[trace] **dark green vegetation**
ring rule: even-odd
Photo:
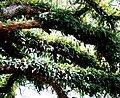
[[[116,9],[112,8],[111,4],[113,0],[106,2],[106,5],[104,0],[85,0],[67,1],[67,3],[72,4],[68,7],[66,3],[65,8],[58,7],[61,5],[59,1],[54,2],[50,1],[46,2],[42,1],[29,0],[24,1],[8,1],[4,0],[0,2],[0,21],[1,19],[0,28],[0,72],[1,76],[0,83],[1,81],[0,90],[0,96],[6,96],[9,98],[13,98],[15,95],[14,91],[18,85],[24,85],[26,80],[27,80],[34,84],[36,88],[39,92],[44,89],[50,86],[55,90],[59,98],[67,98],[67,92],[70,91],[75,90],[76,92],[80,92],[81,96],[86,94],[90,96],[102,94],[105,96],[108,94],[114,98],[120,96],[120,58],[120,39],[119,26],[120,12]],[[90,52],[91,48],[86,48],[89,47],[94,46]],[[81,45],[84,44],[84,46]]]

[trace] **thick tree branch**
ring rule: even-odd
[[[50,84],[51,87],[52,85],[52,87],[56,92],[59,97],[60,98],[69,98],[67,96],[59,85],[54,81],[53,80]]]
[[[22,72],[22,70],[18,68],[15,68],[11,66],[7,65],[3,66],[1,66],[0,69],[0,75],[5,74],[10,74],[17,73],[18,74]]]
[[[19,23],[15,22],[17,23],[12,23],[6,24],[0,23],[0,39],[8,40],[11,39],[10,36],[11,34],[12,36],[11,31],[13,33],[15,31],[22,29],[26,29],[35,28],[39,28],[41,24],[40,21],[36,20],[27,20],[29,21],[25,21],[20,23],[18,22]]]
[[[17,23],[13,22],[15,23],[2,24],[1,22],[0,27],[0,31],[3,32],[1,31],[6,32],[11,32],[16,31],[20,29],[25,29],[36,28],[40,27],[40,21],[36,20],[27,20],[29,21],[25,21],[20,23],[18,22],[19,23],[15,22]]]
[[[33,16],[37,15],[38,17],[39,13],[48,12],[50,9],[49,5],[47,8],[44,3],[43,5],[39,7],[40,6],[33,6],[29,4],[23,3],[14,3],[16,4],[12,4],[8,7],[4,8],[0,11],[0,15],[2,15],[0,17],[2,17],[6,18],[11,19],[20,15],[26,15]]]

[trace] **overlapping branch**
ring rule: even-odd
[[[41,40],[35,41],[38,39],[34,39],[33,41],[32,39],[32,42],[29,40],[26,41],[26,44],[28,48],[31,48],[36,49],[35,54],[36,52],[39,56],[43,51],[43,53],[46,52],[50,53],[50,55],[54,60],[55,62],[59,62],[72,64],[77,65],[81,67],[85,68],[89,66],[90,67],[99,68],[99,67],[96,63],[96,59],[92,56],[85,52],[81,51],[79,52],[75,50],[76,49],[70,47],[69,45],[65,45],[59,42],[51,42],[53,41],[48,42],[47,40]]]
[[[57,11],[59,12],[49,13],[40,17],[39,16],[39,20],[33,20],[26,22],[15,24],[15,27],[14,24],[7,25],[3,26],[2,24],[1,29],[1,38],[5,33],[3,32],[9,32],[20,29],[31,28],[35,27],[36,28],[52,29],[59,30],[63,32],[67,35],[68,34],[75,36],[78,39],[83,41],[88,44],[93,44],[97,47],[98,51],[99,52],[105,57],[108,62],[119,62],[119,53],[120,53],[119,48],[118,42],[116,40],[116,45],[112,39],[115,38],[115,35],[110,33],[112,32],[108,30],[104,28],[105,29],[101,28],[87,28],[92,26],[88,25],[85,25],[80,22],[79,19],[75,18],[73,14],[61,12]],[[109,48],[107,48],[108,46],[109,43]],[[111,52],[113,53],[115,54],[111,54]],[[61,16],[62,18],[62,19],[60,18]],[[115,57],[112,56],[114,55]],[[67,18],[66,16],[67,14]],[[117,54],[118,56],[116,56]]]
[[[29,81],[29,78],[31,82],[31,80],[34,81],[41,81],[45,83],[50,85],[56,92],[59,98],[68,98],[64,91],[62,89],[54,80],[50,80],[44,76],[39,73],[38,74],[35,70],[33,73],[34,68],[30,67],[27,68],[23,70],[23,69],[12,67],[14,66],[9,65],[5,67],[4,66],[1,68],[0,69],[0,74],[12,74],[7,82],[7,83],[4,87],[0,87],[0,93],[6,93],[10,92],[11,88],[16,80],[19,79],[20,74],[21,75],[25,75]]]
[[[47,41],[37,41],[39,42],[35,41],[38,39],[34,39],[31,41],[34,41],[34,45],[33,46],[30,40],[26,41],[26,44],[28,48],[31,48],[32,45],[32,48],[38,48],[38,51],[42,51],[40,52],[46,51],[50,52],[52,54],[55,61],[60,60],[63,62],[71,63],[75,63],[73,64],[78,65],[82,67],[86,67],[88,66],[95,67],[96,65],[94,57],[93,57],[81,52],[81,53],[78,52],[74,50],[74,49],[59,43],[55,42],[48,42],[47,44]],[[22,23],[17,23],[5,25],[1,26],[1,30],[0,34],[1,38],[8,41],[12,41],[13,40],[13,42],[11,43],[13,43],[17,42],[12,39],[15,37],[13,36],[11,36],[13,32],[14,31],[18,30],[22,28],[25,29],[25,28],[40,27],[41,23],[40,25],[39,21],[35,20],[29,20],[31,21],[27,21]],[[3,44],[5,48],[5,52],[6,54],[7,52],[8,56],[21,58],[21,56],[17,54],[20,52],[15,52],[15,53],[10,50],[10,46],[8,46],[9,43],[7,43],[5,44]],[[6,44],[7,44],[8,47],[5,47]],[[48,49],[51,47],[53,49]],[[8,52],[6,49],[9,49]],[[56,55],[59,54],[59,57]],[[6,32],[3,30],[7,30]],[[8,34],[6,33],[7,31],[8,33]],[[12,48],[11,48],[12,50],[14,49]],[[66,61],[69,60],[71,61]],[[3,35],[4,33],[4,37]],[[36,46],[35,44],[36,42]]]
[[[96,46],[99,53],[100,53],[105,57],[108,62],[112,61],[113,62],[118,62],[120,61],[119,56],[120,58],[119,43],[116,39],[116,35],[111,33],[112,32],[107,29],[103,28],[92,28],[92,26],[91,25],[87,25],[83,24],[76,19],[76,18],[69,14],[65,14],[61,12],[62,13],[57,14],[57,13],[50,14],[49,17],[47,14],[47,17],[49,21],[45,20],[44,19],[44,23],[49,25],[48,27],[52,29],[54,29],[59,30],[63,32],[67,35],[68,34],[72,35],[78,39],[78,40],[82,40],[84,43],[91,44]],[[113,55],[118,55],[118,57],[113,57]],[[111,52],[113,53],[115,54],[111,54]],[[62,17],[62,19],[59,18]],[[68,17],[65,16],[67,15]],[[114,42],[113,40],[114,38]],[[52,18],[53,17],[55,18]]]
[[[8,75],[10,71],[9,70],[11,70],[15,73],[18,72],[19,74],[20,70],[22,74],[26,76],[28,80],[33,81],[40,81],[48,84],[53,87],[54,90],[56,90],[56,92],[60,98],[67,98],[67,97],[64,93],[64,92],[61,88],[61,87],[65,88],[69,86],[71,89],[75,89],[76,88],[81,90],[87,94],[89,94],[91,96],[97,93],[98,92],[103,93],[104,89],[106,92],[106,93],[110,93],[112,96],[116,97],[118,93],[119,94],[120,94],[119,89],[120,91],[120,86],[119,88],[120,83],[119,78],[120,80],[119,74],[115,74],[107,73],[103,71],[94,69],[95,68],[88,68],[86,69],[80,68],[77,70],[73,70],[69,71],[69,69],[63,69],[59,68],[57,64],[51,62],[50,64],[46,65],[46,62],[44,61],[36,61],[38,60],[34,61],[28,62],[28,68],[22,69],[14,68],[8,69],[8,73]],[[23,64],[27,63],[21,62],[21,66],[26,66]],[[115,90],[115,92],[113,92],[113,87]]]

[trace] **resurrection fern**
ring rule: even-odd
[[[34,85],[38,92],[42,91],[50,86],[55,91],[59,98],[68,98],[67,93],[73,90],[80,93],[82,95],[96,96],[100,95],[105,97],[108,93],[112,98],[118,98],[120,95],[120,74],[119,70],[120,60],[120,45],[119,22],[120,16],[113,16],[113,14],[109,15],[108,13],[110,9],[106,11],[101,7],[106,7],[101,3],[104,1],[92,0],[78,0],[74,1],[70,0],[66,1],[62,0],[54,2],[51,0],[16,0],[2,0],[0,3],[0,66],[0,96],[8,98],[15,97],[15,91],[17,86],[24,85],[25,87],[27,80]],[[60,5],[63,1],[68,4],[63,7]],[[111,8],[110,4],[108,8]]]

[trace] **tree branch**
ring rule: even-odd
[[[26,29],[35,28],[36,26],[36,28],[40,27],[40,21],[36,20],[27,20],[29,21],[25,21],[20,23],[18,22],[17,24],[17,22],[6,24],[1,23],[0,26],[1,33],[3,30],[3,32],[7,31],[5,32],[11,32],[16,31],[20,29]]]
[[[46,78],[48,77],[44,77],[41,75],[36,73],[34,74],[33,72],[32,76],[33,74],[33,79],[40,81],[41,81],[50,85],[56,92],[59,98],[69,98],[67,96],[60,86],[53,80],[50,80]],[[50,81],[51,81],[51,82],[50,83]]]
[[[19,69],[12,67],[8,66],[10,65],[7,65],[0,67],[0,75],[3,74],[12,74],[8,80],[7,81],[7,82],[4,87],[0,87],[0,93],[6,93],[10,92],[11,88],[12,88],[14,83],[19,77],[20,74],[21,76],[22,71]]]
[[[112,94],[119,94],[120,89],[119,84],[120,86],[119,73],[117,74],[106,73],[105,71],[97,70],[93,68],[87,68],[85,69],[81,68],[74,70],[73,71],[68,68],[64,69],[60,69],[59,66],[54,63],[50,63],[49,65],[44,65],[47,63],[45,62],[39,61],[37,64],[37,62],[33,60],[32,62],[30,59],[31,63],[28,60],[29,64],[28,66],[32,66],[27,68],[22,69],[16,68],[12,68],[12,65],[9,69],[7,66],[8,71],[11,75],[11,71],[8,70],[12,70],[14,74],[16,73],[25,75],[29,81],[38,81],[42,82],[46,84],[48,84],[53,87],[54,91],[55,89],[57,94],[58,92],[59,98],[67,98],[64,92],[59,86],[57,83],[57,82],[62,83],[60,86],[64,87],[68,86],[72,88],[70,89],[74,89],[77,88],[82,90],[86,93],[92,94],[96,94],[98,92],[104,91],[104,90],[109,93],[110,90],[111,95]],[[25,66],[23,62],[18,65]],[[89,85],[87,87],[85,84],[85,83]],[[115,92],[113,92],[113,87],[115,90]],[[3,67],[3,69],[4,69],[6,70],[7,69]],[[7,73],[4,71],[1,72],[5,73],[3,72]],[[92,85],[94,85],[94,89],[93,87]],[[39,69],[38,67],[39,65]],[[108,90],[109,88],[109,91]],[[60,94],[62,95],[59,95]]]
[[[12,4],[8,7],[2,9],[0,13],[1,16],[0,17],[2,17],[6,18],[11,19],[18,16],[23,15],[35,16],[36,14],[38,17],[39,13],[47,12],[51,9],[50,8],[49,6],[46,7],[44,3],[42,6],[38,5],[41,7],[35,6],[33,6],[29,4],[25,3],[14,3],[16,4]]]
[[[67,96],[59,85],[54,81],[53,80],[50,84],[51,87],[52,85],[52,87],[56,92],[59,97],[60,98],[69,98]]]
[[[85,7],[79,10],[79,9],[76,11],[74,15],[78,17],[85,13],[89,10],[88,6],[85,6]]]
[[[9,93],[11,91],[11,87],[12,88],[14,83],[17,79],[19,74],[15,74],[17,73],[14,74],[13,73],[7,81],[7,83],[4,87],[0,87],[0,93]]]
[[[99,14],[109,23],[110,23],[112,29],[114,29],[115,28],[113,22],[113,18],[112,20],[111,16],[108,15],[102,8],[103,7],[101,7],[95,2],[93,1],[95,0],[85,0],[86,4],[87,3]]]
[[[49,53],[50,53],[50,54],[54,60],[56,62],[69,63],[69,64],[73,63],[75,65],[79,65],[80,67],[87,68],[88,66],[90,67],[99,68],[99,67],[96,63],[96,59],[94,57],[83,51],[77,52],[79,51],[76,51],[73,47],[72,49],[69,45],[65,45],[59,42],[55,42],[51,41],[49,42],[46,40],[38,40],[36,44],[36,41],[38,39],[34,39],[33,41],[32,39],[32,44],[30,40],[27,41],[26,44],[27,47],[30,48],[36,49],[36,51],[34,52],[38,53],[39,56],[40,54],[41,53],[45,51]],[[27,44],[28,43],[30,44]]]
[[[53,80],[48,80],[50,79],[46,77],[41,74],[36,72],[35,70],[33,73],[34,68],[33,68],[29,66],[26,70],[25,73],[25,74],[27,77],[29,79],[33,81],[33,80],[37,81],[35,80],[39,81],[43,81],[41,82],[51,85],[49,86],[53,86],[52,87],[56,92],[59,98],[69,98],[67,96],[60,86]],[[31,78],[31,76],[32,76],[32,77]]]
[[[0,69],[0,74],[12,74],[7,83],[5,86],[0,88],[0,92],[2,93],[6,93],[10,91],[11,89],[11,88],[18,77],[18,76],[22,74],[26,76],[28,80],[30,80],[34,81],[32,80],[37,81],[35,80],[41,81],[45,83],[51,85],[49,86],[53,86],[52,87],[56,92],[57,93],[59,98],[68,98],[66,94],[64,92],[61,87],[59,87],[57,83],[56,84],[54,80],[50,80],[46,77],[42,76],[41,74],[36,72],[35,70],[33,73],[34,68],[30,67],[30,66],[26,69],[22,70],[19,68],[14,68],[9,66],[5,66],[1,68]]]
[[[18,68],[17,68],[7,65],[3,66],[1,66],[0,69],[0,75],[5,74],[9,74],[18,73],[16,74],[21,73],[22,73],[22,70]]]
[[[0,23],[0,38],[4,39],[5,40],[9,40],[10,38],[11,33],[13,33],[15,31],[22,29],[26,29],[35,28],[39,28],[41,24],[40,21],[36,20],[27,20],[29,21],[20,22],[22,23],[17,22],[6,24]]]

